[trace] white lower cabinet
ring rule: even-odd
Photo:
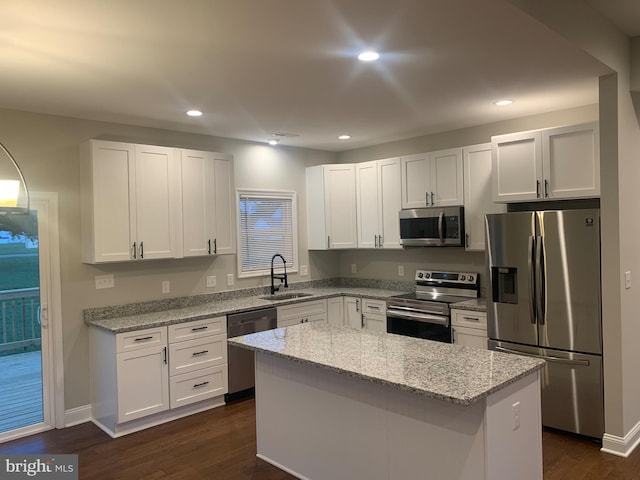
[[[327,299],[327,321],[329,324],[340,325],[345,325],[344,302],[342,295],[337,297]]]
[[[453,332],[453,343],[460,345],[478,348],[487,349],[488,345],[487,330],[487,316],[485,312],[481,312],[451,309],[451,320]]]
[[[228,390],[226,337],[226,317],[219,317],[169,326],[157,327],[116,334],[96,327],[90,328],[91,402],[93,422],[113,437],[117,437],[203,410],[224,404],[224,395]]]
[[[277,324],[278,328],[290,326],[301,323],[320,321],[327,322],[327,300],[314,300],[296,304],[277,307]]]
[[[362,329],[366,329],[374,331],[386,332],[387,328],[386,323],[386,302],[381,300],[367,299],[356,297],[344,296],[344,324],[353,328]]]

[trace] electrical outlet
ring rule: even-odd
[[[94,277],[95,281],[95,288],[98,289],[113,288],[114,286],[114,276],[112,275],[99,275]]]
[[[512,405],[512,430],[514,431],[520,428],[520,417],[519,413],[520,407],[520,402],[517,402]]]
[[[355,263],[353,264],[351,264],[351,273],[353,274],[357,273],[357,267]]]
[[[232,274],[227,274],[227,286],[233,286],[234,284],[234,275]]]
[[[404,276],[404,267],[403,265],[399,265],[398,268],[398,276]]]
[[[166,280],[164,281],[162,281],[162,293],[170,293],[170,281]]]
[[[211,275],[206,277],[206,287],[210,288],[212,287],[216,287],[216,285],[217,281],[216,276]]]
[[[300,268],[300,274],[301,276],[305,276],[309,275],[308,268],[308,266],[306,265],[302,265]]]
[[[626,271],[625,274],[625,289],[631,289],[631,284],[632,278],[631,271]]]

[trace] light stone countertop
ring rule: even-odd
[[[266,331],[229,339],[230,344],[335,371],[354,377],[460,405],[470,405],[541,368],[545,362],[539,359],[419,339],[393,334],[373,332],[317,322],[312,322],[293,326]]]
[[[451,309],[467,310],[470,311],[486,312],[487,310],[486,298],[480,298],[476,299],[472,299],[450,305]]]
[[[330,288],[284,289],[279,293],[305,293],[309,295],[301,298],[274,301],[263,299],[264,295],[239,297],[180,308],[175,308],[149,313],[144,313],[106,318],[85,319],[85,324],[118,333],[180,323],[253,310],[280,306],[340,296],[354,296],[358,297],[385,300],[391,296],[406,293],[401,291],[372,288],[360,288],[328,287]]]

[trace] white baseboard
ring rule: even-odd
[[[623,457],[628,457],[631,453],[640,443],[640,421],[623,437],[616,436],[604,433],[603,438],[601,451]]]
[[[65,428],[84,423],[91,421],[92,415],[91,409],[91,405],[86,405],[84,406],[78,407],[65,411],[65,419],[64,424]]]

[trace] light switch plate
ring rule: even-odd
[[[300,268],[300,275],[302,276],[306,276],[309,274],[308,271],[308,266],[306,265],[302,265]]]
[[[351,273],[353,274],[357,273],[357,267],[355,263],[353,264],[351,264]]]
[[[404,276],[404,267],[403,265],[399,265],[398,268],[398,276]]]
[[[210,288],[212,287],[216,287],[217,281],[216,276],[212,275],[210,275],[206,277],[206,287]]]
[[[631,289],[631,284],[632,278],[631,271],[626,271],[625,274],[625,289]]]
[[[232,274],[227,274],[227,286],[233,286],[234,284],[234,275]]]
[[[114,276],[112,275],[98,275],[94,277],[95,281],[95,288],[98,289],[113,288],[114,286]]]
[[[166,280],[164,281],[162,281],[162,293],[170,293],[170,281]]]

